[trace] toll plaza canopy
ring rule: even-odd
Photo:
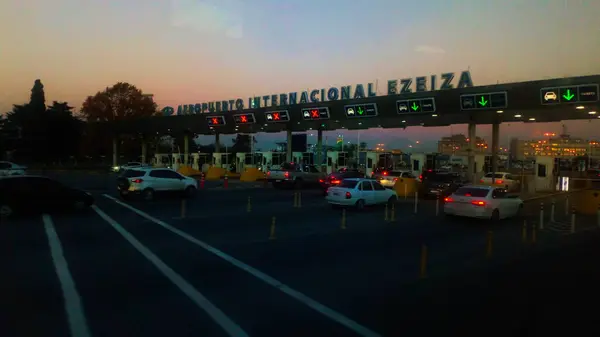
[[[225,134],[292,131],[381,128],[403,128],[409,126],[444,126],[454,124],[493,124],[505,122],[553,122],[569,120],[597,118],[600,113],[599,95],[600,75],[584,76],[482,86],[469,86],[470,74],[462,73],[461,78],[469,76],[468,80],[457,88],[431,91],[409,92],[397,90],[393,81],[388,81],[388,95],[382,96],[371,95],[371,84],[369,84],[369,95],[358,95],[362,98],[349,98],[349,94],[344,95],[342,90],[341,100],[333,100],[310,103],[293,104],[245,109],[238,101],[229,101],[231,106],[236,105],[239,109],[218,112],[212,108],[207,110],[200,104],[184,106],[188,112],[173,115],[174,109],[168,107],[163,110],[164,116],[106,122],[100,126],[115,134],[190,133],[210,135],[216,133]],[[311,99],[318,95],[315,90],[310,94]],[[303,92],[303,98],[309,92]]]

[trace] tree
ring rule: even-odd
[[[33,87],[31,91],[29,106],[32,110],[33,113],[42,114],[46,110],[44,86],[40,79],[36,79]]]
[[[148,95],[144,95],[141,90],[130,84],[122,82],[119,82],[111,87],[97,93],[93,96],[88,96],[81,107],[81,113],[87,121],[109,121],[123,119],[130,119],[134,118],[156,116],[157,114],[157,106],[152,97]]]
[[[233,153],[244,152],[248,153],[252,151],[252,145],[257,143],[255,142],[257,142],[255,137],[250,135],[238,134],[235,136],[237,137],[232,140],[233,144],[231,151]]]
[[[73,114],[73,107],[69,106],[67,102],[60,102],[54,101],[52,105],[48,107],[42,119],[46,127],[46,145],[52,154],[52,159],[62,161],[78,155],[79,145],[83,136],[84,126],[84,122],[76,118]]]

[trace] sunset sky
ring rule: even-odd
[[[67,101],[78,108],[84,98],[119,81],[128,82],[153,95],[160,106],[200,102],[344,85],[379,81],[379,94],[384,94],[386,80],[470,70],[475,85],[581,75],[600,74],[600,0],[410,0],[402,1],[382,0],[360,1],[336,0],[184,0],[158,1],[124,0],[5,0],[0,3],[0,112],[9,111],[12,105],[26,102],[35,79],[40,78],[45,86],[47,100]],[[403,147],[411,141],[429,142],[451,133],[466,132],[465,125],[451,128],[410,128],[406,130],[365,131],[360,138],[373,144],[378,140],[394,147]],[[503,125],[501,140],[511,136],[528,137],[548,131],[560,131],[560,124]],[[567,123],[568,129],[579,135],[592,136],[600,125],[600,120]],[[262,145],[267,147],[277,136],[257,135]],[[482,126],[480,134],[487,136],[490,128]],[[352,141],[357,137],[354,132],[345,136]]]

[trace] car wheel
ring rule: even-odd
[[[361,199],[360,199],[356,202],[355,207],[356,205],[356,209],[361,210],[363,209],[365,205],[365,201]]]
[[[142,195],[144,200],[148,201],[152,201],[154,198],[154,190],[148,188],[144,190],[143,189]]]
[[[12,216],[13,214],[13,210],[9,205],[3,204],[1,205],[0,206],[0,218],[8,218]]]
[[[494,209],[491,216],[491,220],[494,222],[498,222],[500,219],[500,214],[498,209]]]
[[[185,190],[185,196],[189,198],[191,198],[195,196],[197,191],[195,187],[191,186],[188,186]]]

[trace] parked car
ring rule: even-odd
[[[492,184],[499,187],[503,187],[510,191],[518,190],[520,184],[519,180],[510,173],[506,172],[498,172],[492,173],[490,172],[480,179],[480,183],[485,184]]]
[[[275,188],[286,186],[300,188],[305,185],[319,185],[319,181],[322,179],[323,175],[316,167],[315,165],[304,165],[293,163],[284,163],[278,171],[273,169],[267,172],[267,180],[273,184]]]
[[[339,185],[344,179],[353,178],[364,178],[365,174],[357,169],[349,169],[341,169],[337,172],[332,173],[328,175],[328,176],[324,178],[319,180],[319,182],[323,190],[324,195],[327,195],[327,189],[330,187],[334,187]]]
[[[425,178],[424,178],[420,194],[425,198],[442,198],[451,194],[466,183],[461,177],[460,174],[448,172],[438,172],[427,174]]]
[[[492,186],[486,186],[468,185],[460,188],[449,196],[444,199],[444,214],[451,216],[461,216],[475,218],[490,219],[494,221],[520,215],[523,208],[523,200],[519,198],[517,194],[509,194],[506,189]]]
[[[327,195],[326,199],[328,203],[335,207],[340,206],[352,206],[361,209],[369,205],[385,204],[387,203],[391,204],[397,200],[396,194],[393,190],[385,188],[375,180],[360,178],[351,178],[345,179],[336,187],[330,187],[327,191]]]
[[[10,176],[0,177],[0,217],[4,218],[8,218],[17,214],[45,212],[50,213],[61,210],[74,209],[83,209],[94,204],[94,199],[90,193],[70,187],[48,177],[38,176],[20,175],[18,176]]]
[[[121,172],[128,169],[141,168],[150,168],[153,166],[145,164],[144,164],[140,162],[128,162],[127,164],[119,166],[115,166],[111,169],[115,172]]]
[[[10,162],[6,161],[0,161],[0,176],[5,176],[22,175],[26,174],[27,167]]]
[[[140,196],[145,200],[149,201],[154,199],[156,193],[182,193],[187,197],[192,197],[196,194],[198,187],[198,181],[191,177],[184,176],[171,169],[165,168],[139,168],[135,169],[126,169],[117,179],[117,188],[122,198],[127,199],[133,196]]]

